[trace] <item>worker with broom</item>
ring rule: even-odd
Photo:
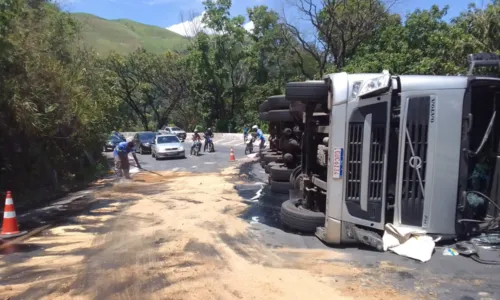
[[[134,143],[131,141],[127,142],[125,141],[119,143],[115,148],[113,152],[114,158],[115,171],[117,176],[120,177],[124,176],[126,179],[130,179],[130,165],[128,157],[129,152],[130,154],[131,152],[138,168],[141,169],[141,167],[135,154]]]

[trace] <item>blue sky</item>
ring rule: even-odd
[[[154,25],[166,28],[182,22],[182,14],[185,20],[203,12],[203,7],[202,0],[54,0],[61,4],[62,8],[71,12],[84,12],[93,14],[108,19],[115,19],[124,18],[147,24]],[[393,7],[392,11],[403,15],[417,8],[426,9],[435,4],[441,6],[450,5],[449,18],[456,16],[462,11],[466,9],[468,4],[475,1],[473,0],[400,0],[398,4]],[[233,4],[231,13],[234,15],[241,14],[246,15],[246,8],[258,5],[266,5],[280,12],[285,11],[290,17],[292,13],[287,12],[292,6],[289,4],[295,0],[233,0]],[[488,2],[487,0],[482,1],[475,0],[476,4],[480,6]],[[183,26],[172,27],[179,28]],[[313,1],[321,2],[320,0]]]

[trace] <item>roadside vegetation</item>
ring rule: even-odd
[[[87,44],[82,36],[83,26],[69,14],[62,11],[49,0],[3,0],[0,6],[0,190],[9,189],[29,200],[26,204],[41,203],[50,196],[92,178],[106,169],[100,153],[105,135],[113,130],[155,130],[164,124],[173,123],[187,130],[212,126],[218,131],[238,131],[245,124],[258,124],[258,105],[269,95],[282,94],[285,82],[318,78],[330,72],[379,72],[385,68],[396,74],[454,74],[466,72],[466,54],[478,52],[500,52],[500,0],[495,0],[482,8],[471,6],[459,16],[451,20],[446,18],[447,8],[434,6],[428,10],[418,10],[403,18],[390,12],[392,3],[376,0],[323,1],[324,7],[315,7],[310,0],[292,0],[301,18],[308,20],[308,31],[294,22],[298,16],[291,17],[262,6],[249,7],[247,16],[230,16],[231,0],[208,0],[204,2],[206,8],[205,21],[211,34],[200,28],[190,28],[195,35],[188,39],[185,50],[160,53],[139,48],[128,54],[112,52],[108,55],[99,54]],[[255,27],[250,33],[242,25],[251,20]]]

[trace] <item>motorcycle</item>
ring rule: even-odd
[[[198,156],[199,156],[199,154],[201,150],[201,143],[200,141],[196,141],[194,146],[191,149],[191,155]]]
[[[253,151],[253,144],[255,141],[255,137],[254,137],[251,135],[250,134],[247,138],[246,142],[245,155],[251,154]]]
[[[211,137],[207,136],[204,136],[204,137],[206,141],[204,147],[204,152],[206,152],[208,147],[209,152],[214,152],[214,145]]]

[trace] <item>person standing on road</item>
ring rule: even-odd
[[[259,148],[262,149],[264,148],[265,140],[265,136],[264,138],[263,131],[256,125],[255,125],[251,128],[256,131],[257,137],[260,141],[260,143]]]
[[[134,149],[134,144],[132,141],[128,142],[120,142],[115,148],[113,152],[115,169],[116,175],[120,177],[124,176],[125,178],[130,179],[130,165],[128,157],[129,152],[130,154],[131,152],[138,168],[140,169],[141,167],[135,154]]]
[[[248,126],[246,124],[243,129],[244,140],[244,144],[246,142],[249,130]]]

